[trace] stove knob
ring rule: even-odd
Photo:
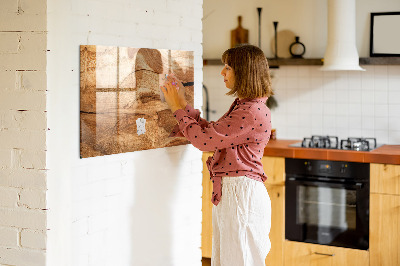
[[[342,164],[340,171],[341,174],[344,174],[345,173],[347,168],[347,164]]]
[[[311,163],[310,162],[306,162],[305,165],[306,165],[306,169],[307,171],[311,171],[312,169]]]

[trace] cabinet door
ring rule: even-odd
[[[393,195],[371,194],[370,199],[370,254],[371,266],[385,266],[400,265],[400,196]]]
[[[271,243],[271,249],[268,254],[266,258],[266,266],[272,266],[283,265],[284,236],[285,231],[284,222],[285,213],[284,211],[285,201],[284,186],[277,186],[265,184],[271,201],[271,205],[272,209],[271,214],[271,230],[269,236]]]
[[[285,158],[281,157],[277,157],[263,156],[261,163],[262,161],[264,171],[268,178],[267,179],[265,183],[267,184],[280,185],[284,185],[285,183]]]
[[[369,265],[369,255],[368,251],[344,248],[312,244],[289,241],[285,241],[285,266],[365,266]]]
[[[212,250],[212,204],[211,200],[212,192],[212,184],[210,181],[210,175],[206,163],[208,157],[214,154],[210,152],[204,152],[202,156],[203,166],[203,179],[202,184],[203,188],[202,197],[202,241],[201,239],[202,245],[202,257],[211,258]]]
[[[370,163],[370,189],[371,193],[380,193],[396,195],[400,195],[400,165],[380,164],[374,164]]]

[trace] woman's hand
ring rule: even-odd
[[[163,86],[161,86],[161,90],[163,91],[165,99],[170,108],[173,113],[177,110],[179,109],[183,109],[186,107],[187,103],[185,99],[185,89],[182,83],[173,76],[169,74]]]

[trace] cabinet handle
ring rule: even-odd
[[[332,257],[336,255],[334,254],[330,254],[324,253],[314,252],[314,254],[318,255],[331,256],[332,256]]]

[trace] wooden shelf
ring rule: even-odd
[[[366,58],[360,58],[359,63],[360,61],[360,65],[400,65],[400,57],[368,57]]]
[[[272,68],[276,68],[280,66],[297,65],[323,65],[323,58],[277,58],[279,59],[272,58],[268,58],[269,66]],[[400,57],[368,57],[359,59],[360,65],[400,65]],[[203,66],[210,65],[222,65],[221,59],[203,59]]]
[[[322,65],[322,59],[320,58],[277,58],[279,59],[272,58],[268,58],[268,62],[270,67],[278,67],[282,65]],[[222,65],[222,63],[220,59],[204,59],[203,62],[204,65]]]
[[[320,58],[279,58],[277,59],[273,58],[269,58],[268,60],[270,67],[278,67],[282,65],[323,65],[322,59]]]

